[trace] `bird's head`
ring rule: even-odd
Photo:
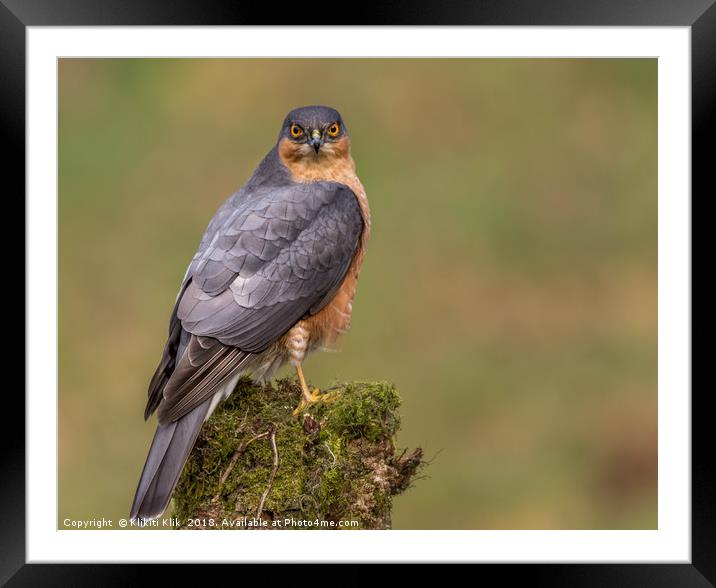
[[[285,118],[279,137],[279,154],[286,165],[293,166],[310,166],[337,163],[350,157],[350,140],[347,130],[340,114],[337,110],[324,106],[308,106],[292,110]]]

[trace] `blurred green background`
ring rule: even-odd
[[[274,143],[287,110],[306,104],[327,104],[341,110],[352,137],[353,154],[373,209],[373,233],[354,305],[353,326],[336,353],[314,353],[304,367],[311,383],[325,387],[335,380],[391,380],[404,398],[400,446],[422,446],[432,461],[422,480],[395,501],[395,529],[609,529],[657,527],[657,64],[655,59],[376,59],[61,59],[59,69],[59,518],[126,517],[155,425],[142,420],[147,384],[160,356],[177,288],[206,226],[219,204],[241,185]]]

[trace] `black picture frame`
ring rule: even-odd
[[[522,0],[437,2],[424,0],[417,3],[358,4],[350,6],[356,24],[376,25],[589,26],[691,26],[692,86],[692,191],[705,200],[714,193],[709,176],[714,161],[708,140],[716,98],[716,0],[603,0],[553,0],[541,2]],[[241,2],[144,0],[0,0],[0,121],[7,150],[3,161],[4,201],[25,202],[25,46],[27,26],[212,25],[246,25],[277,24],[335,26],[336,5],[316,1],[298,10],[277,10],[264,4],[247,5]],[[499,577],[500,585],[517,581],[553,586],[713,586],[716,581],[716,470],[711,444],[711,414],[706,408],[709,391],[692,387],[692,564],[489,564],[470,572],[483,581],[490,576]],[[17,425],[17,430],[2,426],[2,498],[0,505],[0,582],[9,586],[84,586],[127,585],[147,581],[149,573],[160,575],[165,581],[179,573],[185,582],[206,581],[205,572],[195,566],[115,564],[25,564],[25,461],[24,398],[8,388],[3,397],[4,414]],[[352,571],[327,570],[311,580],[292,566],[283,566],[281,573],[298,581],[320,581],[337,573],[354,584],[364,585],[375,580],[374,565],[355,566]],[[248,581],[265,573],[253,566],[244,566],[235,581]]]

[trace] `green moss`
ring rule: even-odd
[[[372,442],[376,442],[384,438],[392,438],[400,427],[400,421],[398,411],[400,404],[400,399],[394,386],[386,382],[369,383],[362,382],[343,385],[336,394],[335,402],[328,404],[324,404],[321,408],[323,415],[329,415],[326,426],[340,438],[351,439],[365,438]]]
[[[398,412],[400,399],[393,385],[385,382],[339,384],[326,391],[325,400],[308,407],[299,418],[291,414],[300,397],[300,389],[294,380],[279,380],[272,385],[260,386],[245,378],[238,383],[234,394],[218,408],[204,427],[174,494],[175,515],[184,522],[189,518],[207,518],[219,522],[225,519],[251,519],[259,513],[262,497],[268,489],[260,514],[262,520],[272,523],[285,520],[354,521],[358,528],[389,528],[393,496],[406,489],[423,462],[420,448],[406,458],[396,458],[393,440],[400,424]],[[280,460],[274,473],[275,452]],[[274,453],[272,437],[277,445]]]

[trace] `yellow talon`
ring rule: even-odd
[[[305,401],[309,404],[311,404],[317,402],[321,399],[321,394],[319,389],[318,388],[314,388],[309,394]]]
[[[321,394],[319,388],[314,388],[313,391],[302,391],[301,399],[299,404],[293,412],[293,416],[298,416],[302,410],[315,403],[321,400]]]
[[[306,408],[318,402],[324,402],[329,403],[335,401],[335,398],[332,392],[321,393],[317,387],[313,391],[308,393],[308,395],[302,394],[301,400],[298,406],[293,411],[293,416],[297,416]]]
[[[300,364],[295,366],[302,391],[301,399],[299,404],[293,411],[293,416],[297,416],[307,407],[320,401],[327,402],[334,400],[331,393],[322,394],[318,388],[314,388],[312,391],[309,391]]]

